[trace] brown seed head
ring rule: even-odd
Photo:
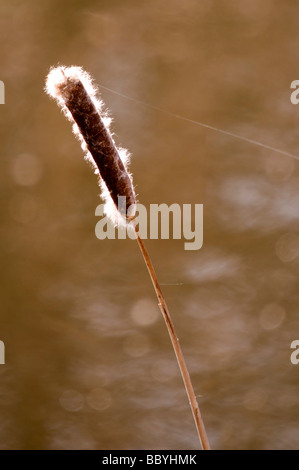
[[[87,158],[91,161],[98,171],[104,184],[104,188],[107,188],[116,208],[118,209],[122,216],[126,216],[130,220],[134,217],[135,195],[131,177],[126,168],[128,156],[124,153],[120,153],[116,147],[109,129],[107,122],[107,118],[102,110],[102,103],[97,100],[95,96],[96,91],[93,86],[89,76],[80,67],[65,67],[61,66],[51,70],[47,78],[46,87],[47,93],[57,101],[69,119],[73,121],[76,125],[74,131],[76,135],[80,138],[84,148],[87,152]],[[124,200],[125,196],[125,204],[122,208],[119,204],[119,200]]]

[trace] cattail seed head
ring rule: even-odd
[[[50,70],[46,82],[46,92],[55,99],[67,117],[73,124],[73,131],[80,141],[87,158],[101,177],[102,195],[106,202],[106,213],[116,222],[120,222],[121,217],[131,221],[135,214],[135,195],[131,175],[126,171],[129,157],[125,149],[117,149],[109,129],[110,120],[103,110],[103,104],[96,96],[96,90],[89,75],[79,67],[71,67],[59,66]],[[122,205],[118,204],[120,200],[126,202]],[[114,208],[118,209],[116,214]]]

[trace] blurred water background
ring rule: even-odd
[[[146,269],[134,240],[98,240],[95,235],[95,208],[101,202],[95,176],[83,159],[81,149],[71,132],[70,125],[43,91],[46,74],[52,64],[81,65],[92,74],[98,84],[151,105],[299,155],[299,108],[290,103],[290,83],[298,78],[299,12],[298,2],[185,0],[114,1],[3,0],[0,4],[0,78],[5,84],[5,105],[0,105],[1,257],[1,297],[0,338],[6,346],[6,364],[0,366],[0,449],[197,449],[199,443],[175,359]],[[299,431],[298,366],[290,364],[291,342],[298,338],[299,196],[299,165],[295,159],[192,124],[103,89],[101,94],[114,119],[115,141],[132,152],[131,168],[140,202],[147,206],[152,203],[204,203],[204,245],[199,251],[184,251],[184,240],[151,240],[147,243],[174,320],[213,449],[298,449]]]

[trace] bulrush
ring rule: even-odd
[[[138,232],[138,226],[133,219],[135,215],[135,196],[131,177],[127,170],[128,155],[125,151],[117,149],[109,130],[109,120],[102,109],[103,105],[96,97],[96,91],[88,74],[79,67],[68,67],[61,66],[51,69],[47,78],[46,87],[47,93],[55,99],[66,115],[74,123],[73,130],[82,142],[82,146],[86,153],[86,157],[90,160],[101,177],[101,183],[104,190],[104,196],[109,205],[111,201],[116,210],[117,218],[113,217],[116,223],[124,220],[134,227],[137,240],[157,296],[159,307],[166,324],[182,377],[200,441],[203,449],[209,450],[210,446],[189,374],[175,329],[156,275],[154,268],[147,250]],[[127,201],[120,208],[119,201]],[[112,215],[110,210],[106,210],[107,215]]]
[[[130,220],[135,216],[135,195],[131,176],[128,172],[127,167],[129,157],[127,152],[123,149],[117,149],[109,129],[110,120],[103,110],[103,104],[96,96],[96,90],[89,75],[79,67],[69,67],[59,66],[50,70],[46,83],[46,92],[55,99],[67,117],[73,124],[73,132],[80,140],[87,159],[93,164],[96,173],[100,175],[104,198],[107,204],[106,211],[109,215],[111,208],[109,201],[109,194],[120,215]],[[118,220],[114,213],[111,218]]]

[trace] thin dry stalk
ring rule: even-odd
[[[170,338],[175,352],[180,371],[182,376],[189,402],[192,412],[198,434],[203,450],[210,450],[210,446],[204,424],[199,408],[188,370],[178,338],[164,297],[157,278],[151,259],[143,241],[140,237],[138,231],[138,226],[135,226],[136,238],[153,284],[156,295],[157,295],[159,307],[165,321]]]

